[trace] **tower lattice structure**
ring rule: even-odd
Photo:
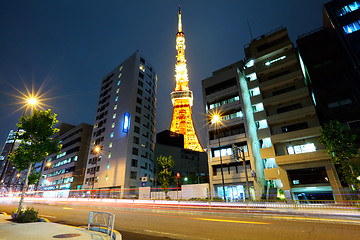
[[[173,106],[173,115],[171,124],[170,131],[184,135],[184,148],[187,149],[203,152],[203,149],[199,142],[198,138],[196,134],[193,122],[191,108],[193,104],[193,94],[190,90],[188,86],[188,75],[185,56],[185,37],[182,31],[182,27],[180,6],[179,5],[178,20],[178,32],[176,36],[176,40],[177,60],[175,67],[175,79],[176,83],[174,91],[171,94],[171,98]]]

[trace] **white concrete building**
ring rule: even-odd
[[[141,183],[141,177],[147,177],[149,183],[154,182],[154,149],[156,106],[157,77],[150,63],[137,51],[108,74],[102,80],[100,93],[91,141],[91,148],[89,154],[84,181],[84,188],[105,189],[115,188],[120,189],[121,197],[129,193],[129,189],[134,189],[139,187]],[[97,154],[93,151],[96,145],[102,147],[101,153]]]

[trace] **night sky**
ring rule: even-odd
[[[96,110],[101,81],[104,76],[133,53],[138,50],[151,62],[158,76],[156,132],[170,128],[172,109],[170,94],[175,85],[175,39],[177,31],[177,17],[178,5],[181,4],[183,28],[186,40],[186,56],[190,81],[189,85],[194,94],[193,118],[201,143],[205,147],[204,125],[202,101],[201,80],[211,76],[212,72],[244,58],[244,46],[251,41],[247,20],[254,38],[280,27],[287,27],[291,39],[294,43],[298,36],[322,26],[322,5],[329,0],[261,0],[253,1],[231,0],[189,0],[185,1],[165,0],[139,0],[135,1],[115,0],[96,1],[88,0],[22,0],[1,0],[0,8],[0,149],[10,130],[16,128],[16,123],[24,110],[18,110],[17,99],[12,95],[19,95],[15,89],[25,92],[25,86],[36,89],[43,85],[42,93],[46,92],[46,97],[51,98],[47,103],[60,121],[76,125],[83,122],[93,124]]]

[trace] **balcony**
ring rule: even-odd
[[[306,164],[310,162],[326,160],[330,158],[329,157],[326,152],[325,153],[323,149],[318,149],[317,151],[313,152],[297,154],[286,155],[278,156],[275,157],[276,164],[279,166],[281,165],[292,164]]]
[[[238,141],[246,141],[246,137],[245,133],[240,133],[242,134],[238,134],[226,137],[220,138],[220,144],[223,145],[231,144]],[[212,139],[214,140],[210,140],[209,146],[211,147],[215,147],[219,146],[219,140],[217,139]]]
[[[278,168],[271,168],[269,169],[264,169],[265,180],[273,180],[280,179],[280,176]]]
[[[256,68],[258,76],[260,76],[260,77],[271,72],[273,72],[289,66],[294,65],[297,61],[297,56],[296,54],[292,52],[288,52],[285,59],[284,59],[274,62],[268,66],[264,64],[267,62],[269,58],[266,58],[262,61],[256,64]],[[278,57],[282,57],[280,56],[285,54],[284,53],[282,50],[278,55],[275,56],[276,53],[271,54],[272,58],[276,59]]]
[[[305,87],[304,87],[291,91],[278,95],[263,99],[263,102],[264,106],[278,105],[284,102],[289,102],[309,96],[309,93],[307,88]]]
[[[263,101],[261,94],[255,96],[253,96],[250,98],[251,102],[252,105],[257,104]]]
[[[239,93],[237,85],[234,85],[234,86],[218,91],[205,96],[206,101],[209,102],[216,100],[219,96],[228,95],[230,95],[234,93]]]
[[[264,128],[262,129],[258,129],[257,132],[258,139],[262,139],[270,137],[271,133],[270,135],[270,132],[268,128]]]
[[[282,113],[273,115],[267,117],[267,120],[269,124],[275,124],[287,121],[289,121],[305,117],[314,115],[316,114],[315,107],[312,105],[309,106]]]
[[[281,133],[282,134],[272,135],[271,137],[271,141],[274,143],[280,142],[291,141],[302,139],[310,138],[319,136],[320,134],[320,132],[321,126],[315,126],[317,127],[313,127],[295,131],[291,132]]]
[[[266,148],[260,148],[260,150],[261,158],[263,159],[267,158],[271,158],[275,157],[275,153],[273,147],[270,147]]]
[[[230,171],[230,175],[227,167],[224,167],[223,170],[224,180],[225,184],[237,183],[238,184],[242,182],[243,183],[247,182],[246,181],[245,171],[244,171],[243,167],[238,167],[238,173],[236,173],[236,171],[234,169]],[[220,168],[218,172],[216,175],[213,175],[213,184],[222,184],[222,178],[220,170]],[[254,179],[251,174],[251,170],[249,165],[247,165],[247,173],[249,182],[254,181]]]
[[[303,76],[301,71],[300,70],[296,70],[298,71],[293,72],[271,79],[267,79],[261,80],[261,83],[259,83],[260,88],[262,91],[276,88],[293,82],[297,80],[297,79],[301,79]]]

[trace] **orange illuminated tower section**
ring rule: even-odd
[[[198,140],[193,124],[191,108],[193,104],[193,93],[189,90],[188,83],[188,76],[186,63],[185,56],[185,40],[184,33],[182,32],[181,13],[179,5],[178,19],[178,32],[176,38],[177,62],[175,66],[175,70],[176,74],[175,77],[176,85],[174,90],[171,94],[171,98],[173,106],[173,114],[170,131],[184,135],[184,148],[187,149],[203,152],[203,149]]]

